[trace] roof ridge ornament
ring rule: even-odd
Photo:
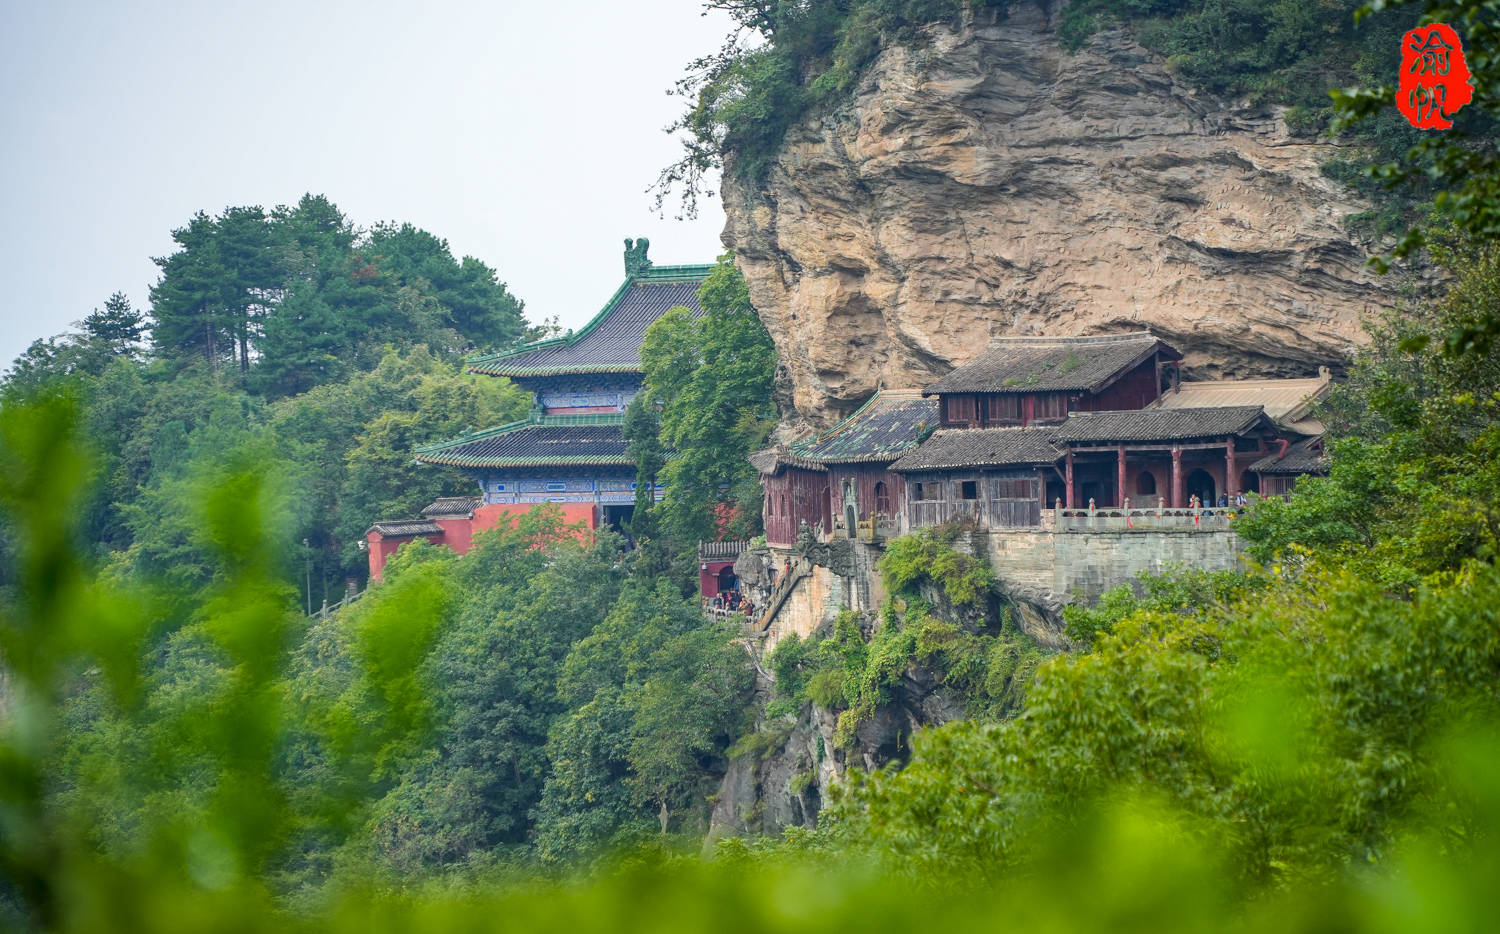
[[[633,241],[630,237],[624,240],[624,264],[627,277],[633,277],[644,271],[652,265],[647,255],[649,247],[649,240],[645,237],[641,237]]]

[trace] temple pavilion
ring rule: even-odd
[[[528,511],[539,503],[559,503],[569,521],[580,521],[588,528],[617,527],[632,514],[636,490],[635,466],[627,454],[623,430],[624,412],[644,383],[640,351],[646,329],[667,311],[680,306],[702,315],[696,292],[713,265],[654,266],[648,258],[648,239],[625,240],[625,280],[593,319],[577,331],[468,361],[470,372],[508,378],[533,394],[534,404],[527,418],[415,449],[415,459],[424,463],[457,466],[474,477],[480,490],[470,521],[487,528],[501,515]],[[372,576],[379,577],[375,554],[393,551],[381,529],[456,546],[449,531],[437,533],[433,521],[380,523],[369,531]],[[468,550],[466,537],[458,550]],[[652,494],[661,499],[660,486]]]
[[[1177,373],[1182,354],[1147,331],[1103,336],[1001,338],[970,362],[916,392],[880,392],[868,405],[831,430],[791,445],[761,452],[752,459],[762,476],[768,544],[792,544],[803,524],[823,535],[896,533],[964,517],[990,528],[1041,527],[1045,510],[1094,508],[1211,506],[1245,492],[1287,493],[1301,476],[1327,471],[1321,445],[1322,426],[1309,413],[1332,383],[1326,368],[1314,379],[1183,382]]]

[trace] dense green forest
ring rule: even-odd
[[[462,375],[460,362],[466,353],[497,349],[542,332],[525,324],[522,305],[487,266],[474,258],[455,259],[444,240],[407,224],[382,224],[361,233],[326,197],[309,195],[292,208],[233,207],[214,217],[201,212],[173,234],[178,250],[156,261],[161,271],[148,309],[137,310],[118,292],[66,334],[36,341],[11,365],[0,385],[0,399],[10,406],[63,385],[70,389],[82,432],[95,448],[91,499],[83,508],[82,547],[123,572],[198,579],[207,565],[204,551],[194,543],[194,498],[205,471],[247,460],[262,462],[286,502],[277,560],[295,568],[312,604],[341,600],[347,576],[363,581],[366,560],[355,546],[375,519],[405,516],[440,494],[468,491],[473,483],[456,471],[414,467],[409,453],[414,445],[515,418],[526,412],[530,398],[507,382]]]
[[[646,337],[647,390],[628,418],[642,477],[663,477],[669,498],[633,523],[636,548],[605,532],[584,543],[545,508],[486,535],[465,558],[423,544],[403,549],[365,598],[328,620],[302,613],[309,562],[338,590],[357,555],[341,550],[374,514],[409,510],[462,478],[409,466],[411,444],[516,413],[526,402],[513,386],[462,375],[458,356],[535,334],[493,272],[409,226],[358,232],[324,199],[192,219],[143,313],[115,295],[66,336],[37,342],[6,374],[0,397],[0,919],[17,930],[791,930],[1011,925],[1050,930],[1481,930],[1493,921],[1493,880],[1500,871],[1500,496],[1499,250],[1488,226],[1500,210],[1500,172],[1436,177],[1455,205],[1421,234],[1447,278],[1444,295],[1370,321],[1371,340],[1327,409],[1332,472],[1238,520],[1255,565],[1237,574],[1171,573],[1067,614],[1076,651],[1046,655],[997,606],[994,575],[944,528],[893,541],[878,568],[891,601],[870,620],[845,613],[829,633],[785,642],[766,659],[775,687],[757,706],[745,647],[698,612],[684,552],[704,532],[754,533],[757,519],[744,456],[769,430],[772,353],[732,264],[724,261],[699,293],[706,316],[665,315]],[[711,796],[731,758],[756,755],[812,707],[835,714],[842,747],[914,664],[927,666],[965,702],[967,718],[912,736],[909,756],[869,775],[854,769],[815,829],[701,846]],[[1493,2],[1428,8],[1452,23],[1483,16],[1475,43],[1500,31]],[[1474,54],[1478,108],[1496,113],[1499,58]]]
[[[471,560],[422,544],[406,547],[387,569],[388,583],[337,616],[309,621],[295,611],[342,599],[346,577],[362,587],[367,557],[355,547],[374,518],[410,515],[437,495],[472,491],[472,477],[412,462],[414,445],[523,416],[532,400],[507,380],[464,374],[461,359],[539,335],[494,272],[475,259],[454,260],[443,240],[405,224],[357,231],[325,197],[306,196],[296,208],[232,208],[179,229],[144,313],[118,293],[66,334],[33,343],[0,382],[7,433],[3,463],[20,485],[48,443],[67,442],[83,468],[56,524],[90,579],[115,590],[132,651],[143,661],[130,705],[103,679],[74,671],[58,714],[69,742],[47,763],[56,801],[90,823],[89,843],[119,857],[151,841],[167,800],[175,829],[221,816],[216,755],[271,727],[276,750],[261,779],[285,797],[249,808],[285,836],[254,867],[291,902],[350,879],[404,881],[511,866],[564,865],[642,836],[702,836],[725,750],[746,728],[750,668],[732,633],[701,619],[691,558],[698,538],[759,532],[759,498],[747,456],[776,421],[770,391],[775,352],[727,255],[701,287],[702,318],[674,309],[650,328],[643,350],[648,386],[631,412],[630,441],[644,476],[668,486],[668,499],[642,508],[631,528],[639,547],[606,533],[583,545],[546,510],[487,536]],[[0,512],[0,602],[9,614],[27,603],[25,515]],[[246,695],[236,651],[271,651],[275,672]],[[218,612],[232,606],[256,632],[254,646],[229,646]],[[236,714],[193,724],[203,705],[249,705]]]

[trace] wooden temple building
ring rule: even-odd
[[[938,401],[914,391],[880,391],[848,418],[831,429],[796,443],[759,452],[750,458],[760,474],[764,493],[763,520],[768,544],[786,547],[794,544],[802,524],[820,533],[853,535],[860,523],[898,523],[903,479],[889,467],[938,425]]]
[[[767,544],[789,548],[804,524],[817,535],[894,534],[963,517],[994,528],[1039,527],[1050,510],[1133,506],[1181,509],[1196,503],[1209,508],[1245,493],[1285,494],[1300,476],[1326,471],[1319,425],[1308,413],[1331,385],[1326,369],[1315,379],[1181,382],[1177,370],[1182,354],[1148,332],[1064,338],[1001,338],[974,360],[918,391],[882,392],[837,427],[797,443],[760,452],[752,459],[762,476]]]
[[[594,318],[578,331],[469,361],[470,372],[508,378],[534,395],[534,407],[525,419],[415,449],[418,462],[459,467],[476,478],[480,490],[469,521],[492,526],[501,515],[523,513],[541,503],[559,503],[569,520],[581,522],[586,528],[617,527],[632,514],[636,489],[635,466],[627,454],[623,432],[624,412],[643,384],[640,350],[646,329],[666,312],[681,305],[700,316],[697,292],[712,265],[654,266],[647,257],[648,240],[625,240],[625,280]],[[372,578],[377,578],[386,557],[404,539],[427,538],[466,553],[471,533],[438,528],[435,519],[377,523],[367,534]]]

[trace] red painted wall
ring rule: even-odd
[[[476,533],[497,527],[502,523],[511,524],[538,504],[487,504],[476,509],[472,519],[451,518],[435,520],[443,532],[422,536],[405,536],[386,539],[377,532],[371,531],[367,535],[370,580],[377,581],[382,579],[384,566],[401,546],[418,538],[448,547],[461,556],[471,551],[473,538]],[[569,533],[583,541],[599,527],[597,507],[590,503],[556,503],[551,505],[561,510],[565,524],[571,526],[582,525],[582,529]]]
[[[420,539],[437,544],[444,544],[444,537],[441,533],[423,536],[404,536],[386,539],[374,531],[367,534],[370,580],[375,581],[381,580],[384,566],[400,547],[412,541]]]
[[[718,575],[725,568],[732,568],[734,561],[708,561],[700,564],[700,593],[705,598],[711,599],[719,593],[718,584]]]
[[[470,535],[496,527],[503,521],[507,523],[514,522],[515,518],[526,514],[538,504],[513,503],[509,504],[486,504],[475,510]],[[553,503],[546,504],[562,510],[564,524],[572,525],[582,522],[586,531],[596,530],[599,525],[596,505],[590,503]],[[459,553],[467,553],[467,548]]]

